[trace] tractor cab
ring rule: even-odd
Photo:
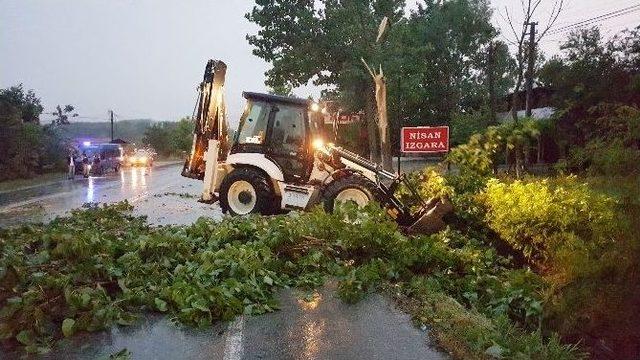
[[[304,99],[250,92],[244,92],[243,95],[247,102],[230,149],[230,154],[259,153],[275,163],[283,173],[284,181],[288,183],[302,183],[308,181],[313,165],[313,150],[311,144],[312,140],[318,129],[309,120],[309,101]]]

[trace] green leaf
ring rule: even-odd
[[[28,353],[34,354],[38,352],[38,346],[34,344],[30,344],[25,347],[25,351]]]
[[[51,351],[51,347],[47,346],[38,346],[37,349],[37,353],[40,354],[46,354],[50,352]]]
[[[268,276],[264,276],[264,280],[263,278],[264,283],[265,283],[271,286],[272,284],[273,286],[273,280],[272,278]]]
[[[210,310],[202,300],[198,300],[191,303],[191,306],[196,309],[200,310],[204,312],[209,312]]]
[[[117,282],[120,288],[123,292],[124,293],[126,293],[130,290],[127,287],[124,279],[118,279]]]
[[[90,295],[86,292],[82,294],[81,299],[82,303],[82,307],[86,307],[89,303],[91,299]]]
[[[124,313],[120,315],[116,321],[118,325],[128,326],[133,324],[137,317],[132,314]]]
[[[167,305],[166,301],[156,297],[154,300],[156,306],[158,310],[162,312],[166,312],[167,310]]]
[[[62,323],[62,327],[61,327],[63,335],[66,337],[73,335],[74,331],[75,320],[70,318],[66,318]]]
[[[20,342],[21,344],[26,345],[33,343],[33,338],[31,330],[21,330],[16,336],[16,340]]]
[[[497,359],[499,359],[503,358],[504,348],[499,345],[494,343],[495,344],[485,350],[485,354]]]

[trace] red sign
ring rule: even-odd
[[[358,113],[352,113],[348,114],[324,114],[324,123],[330,125],[336,122],[340,125],[356,123],[361,121],[362,114]]]
[[[449,126],[441,126],[439,127],[403,127],[401,131],[401,151],[405,153],[432,153],[449,152]]]

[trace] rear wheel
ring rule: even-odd
[[[269,179],[259,171],[251,168],[237,168],[224,178],[220,186],[220,204],[223,212],[235,215],[244,215],[254,213],[258,213],[267,215],[272,213],[275,206],[276,198]]]
[[[355,202],[359,207],[363,207],[372,201],[380,201],[381,197],[378,187],[375,183],[363,176],[358,174],[353,174],[336,180],[327,185],[323,194],[325,211],[332,212],[336,203],[343,202]]]

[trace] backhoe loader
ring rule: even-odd
[[[361,207],[372,201],[378,202],[392,218],[409,231],[419,233],[435,232],[444,226],[442,216],[453,209],[446,199],[423,200],[405,176],[387,171],[377,164],[337,145],[323,141],[318,113],[318,106],[309,100],[254,92],[243,92],[246,104],[236,133],[229,139],[223,93],[226,65],[220,60],[210,60],[207,64],[199,92],[198,102],[194,116],[195,126],[192,151],[186,160],[182,172],[183,176],[204,181],[201,202],[210,203],[218,201],[223,212],[233,215],[244,215],[254,213],[269,215],[289,210],[307,210],[316,205],[322,205],[326,211],[332,211],[336,203],[352,201]],[[421,207],[413,212],[393,194],[402,183],[407,187]]]

